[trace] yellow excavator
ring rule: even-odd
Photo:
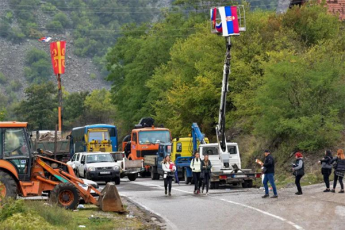
[[[0,122],[0,200],[8,198],[15,198],[18,196],[26,197],[33,196],[39,196],[43,193],[48,193],[50,202],[55,203],[67,209],[75,209],[82,199],[85,203],[97,204],[103,211],[124,212],[124,208],[117,190],[114,184],[108,183],[104,189],[100,192],[91,185],[85,186],[84,181],[76,177],[71,166],[51,158],[40,155],[33,155],[27,130],[27,122]],[[98,199],[91,194],[91,191],[98,195]]]

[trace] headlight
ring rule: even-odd
[[[95,171],[95,167],[88,167],[87,170],[90,171]]]
[[[115,171],[120,170],[120,167],[116,165],[117,166],[113,166],[113,170],[117,170]]]

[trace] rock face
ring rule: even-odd
[[[98,69],[92,62],[91,58],[80,58],[73,54],[73,45],[69,36],[63,35],[65,36],[60,36],[54,37],[54,40],[66,40],[66,65],[65,74],[61,75],[62,81],[62,85],[67,92],[87,91],[91,91],[95,89],[109,88],[109,84],[101,77]],[[24,89],[29,85],[24,75],[25,61],[25,55],[30,49],[35,48],[43,50],[49,54],[49,43],[43,43],[36,40],[27,40],[20,44],[12,44],[11,42],[4,39],[0,39],[0,71],[7,77],[8,81],[15,80],[19,80],[22,85],[18,96],[22,97]],[[57,76],[52,75],[48,77],[54,81]],[[0,88],[1,92],[6,85],[1,85]]]
[[[278,14],[283,13],[284,13],[288,10],[291,0],[278,0],[277,10],[276,11]]]

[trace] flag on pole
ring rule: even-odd
[[[237,7],[235,6],[226,6],[224,7],[219,7],[218,9],[221,16],[223,37],[224,36],[235,35],[239,35],[239,25],[237,11]]]
[[[44,42],[48,42],[53,38],[49,37],[43,37],[38,40]]]
[[[63,74],[65,71],[65,55],[66,45],[66,41],[56,41],[58,42],[54,42],[50,43],[50,48],[52,63],[55,75],[59,74]]]
[[[212,25],[212,29],[214,29],[220,33],[222,32],[222,24],[220,21],[218,24],[216,17],[217,19],[217,8],[213,8],[212,10],[211,8],[211,15]]]

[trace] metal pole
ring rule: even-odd
[[[54,159],[56,160],[57,145],[57,130],[58,128],[56,124],[55,130],[54,145]]]
[[[59,130],[61,133],[62,129],[62,98],[61,81],[61,75],[59,74],[57,75],[58,87],[58,120]]]

